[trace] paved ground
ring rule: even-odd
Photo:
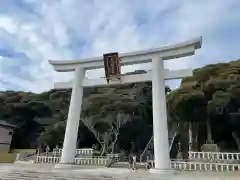
[[[56,169],[52,165],[44,164],[33,164],[29,165],[21,164],[0,164],[0,180],[23,179],[27,180],[38,179],[38,180],[43,179],[45,180],[50,179],[60,179],[64,180],[64,179],[68,180],[73,179],[98,180],[103,179],[107,180],[114,179],[125,180],[123,179],[140,180],[145,180],[149,179],[154,180],[193,180],[191,179],[198,180],[240,180],[240,173],[225,173],[203,172],[177,172],[166,174],[153,174],[147,171],[141,170],[134,172],[128,169],[118,168],[104,168],[96,167],[92,168],[84,166],[79,166],[79,168],[71,169],[72,170]]]

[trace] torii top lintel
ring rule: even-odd
[[[144,63],[151,62],[154,57],[158,57],[163,59],[161,60],[166,60],[183,57],[193,55],[195,52],[195,50],[201,48],[202,42],[202,37],[200,37],[191,40],[176,44],[159,48],[152,49],[140,51],[137,51],[129,53],[125,53],[119,54],[119,56],[121,60],[121,65],[130,65]],[[87,70],[91,69],[104,68],[104,63],[102,55],[101,57],[97,57],[77,60],[67,60],[61,61],[49,60],[49,63],[53,66],[56,71],[61,72],[65,72],[74,71],[76,67],[81,67]]]

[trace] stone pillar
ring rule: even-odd
[[[164,73],[164,69],[163,60],[159,58],[154,58],[152,61],[152,67],[153,65],[152,74],[152,94],[153,122],[153,127],[154,147],[154,151],[155,169],[158,170],[169,170],[170,168],[169,144],[168,139],[168,133],[167,116],[166,99],[165,92]]]
[[[85,76],[85,70],[81,68],[76,68],[74,74],[74,79],[71,97],[66,128],[62,153],[60,164],[72,164],[74,160],[75,156],[76,144],[77,143],[78,131],[80,117],[82,101],[83,91],[83,85],[82,87],[83,80]]]

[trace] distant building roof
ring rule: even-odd
[[[3,120],[0,120],[0,126],[3,126],[12,128],[16,128],[18,127],[14,125],[7,122]]]

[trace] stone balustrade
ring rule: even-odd
[[[190,151],[189,154],[189,159],[192,160],[198,160],[215,161],[240,161],[240,153],[221,152],[196,152]]]
[[[76,149],[76,154],[79,155],[92,155],[93,153],[93,149],[91,148],[86,148],[82,149]]]
[[[76,155],[92,155],[93,153],[93,149],[91,148],[82,148],[80,149],[76,149],[75,152]],[[56,148],[53,152],[53,154],[57,155],[61,155],[62,151],[62,149],[57,149],[56,151]]]
[[[55,164],[59,163],[60,159],[60,157],[56,157],[46,156],[36,156],[36,158],[35,163],[39,163],[50,164]]]
[[[89,158],[85,157],[80,157],[82,158],[75,158],[74,160],[74,164],[83,165],[104,165],[104,166],[108,163],[109,159],[105,157],[93,157]],[[59,163],[60,159],[60,157],[41,156],[37,156],[35,162],[36,163],[52,164],[56,164]]]
[[[207,171],[226,172],[240,172],[240,164],[236,164],[218,163],[213,163],[197,162],[193,162],[175,161],[171,161],[171,168],[176,170],[189,171]],[[74,163],[80,165],[93,165],[106,166],[109,160],[108,158],[104,157],[95,157],[91,158],[76,158],[74,159]],[[38,156],[37,155],[36,162],[37,163],[55,164],[59,163],[60,159],[60,157],[59,157]],[[151,160],[152,165],[154,164],[153,160],[152,162]]]
[[[171,168],[173,169],[187,171],[206,171],[227,172],[240,172],[240,164],[237,164],[239,163],[234,161],[240,161],[240,153],[234,153],[212,152],[189,152],[189,161],[173,160],[171,162]],[[110,160],[111,156],[110,155],[106,157],[79,157],[74,159],[74,164],[83,165],[93,165],[106,166]],[[59,163],[60,159],[60,157],[43,156],[37,156],[35,162],[38,163],[55,164]],[[85,153],[85,154],[90,152],[92,151],[77,151],[80,153]],[[153,168],[154,166],[154,161],[149,161],[151,164]],[[190,161],[192,160],[197,160],[195,161]],[[203,161],[200,160],[205,160]]]
[[[74,159],[74,163],[80,165],[95,165],[106,166],[109,160],[108,158],[104,157],[94,157],[90,158],[76,158]]]
[[[193,171],[208,171],[225,172],[240,172],[240,164],[234,164],[218,163],[214,163],[196,162],[192,162],[176,161],[172,161],[171,163],[171,167],[172,169],[181,170],[188,171],[186,170]]]

